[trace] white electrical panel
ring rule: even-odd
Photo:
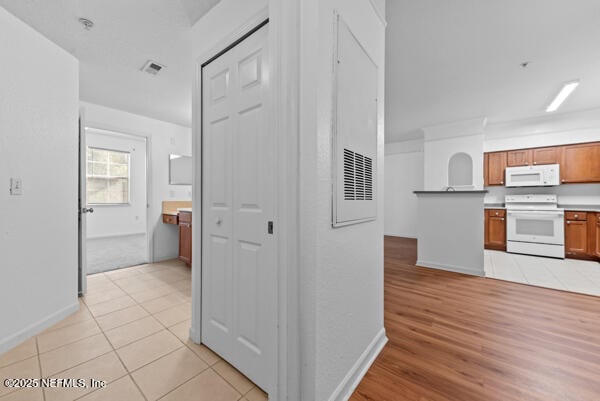
[[[377,67],[339,14],[336,19],[337,33],[334,66],[333,152],[334,156],[334,172],[333,227],[358,223],[375,219],[377,212],[376,170],[377,166]]]

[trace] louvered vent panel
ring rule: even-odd
[[[373,182],[372,171],[373,173],[372,159],[352,151],[348,149],[344,149],[344,200],[373,200]]]
[[[354,174],[354,152],[344,148],[344,200],[355,200]]]
[[[373,177],[372,172],[373,174],[372,165],[372,159],[367,157],[365,157],[365,199],[368,200],[372,200],[373,198]]]

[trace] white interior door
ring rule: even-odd
[[[202,341],[262,388],[267,390],[272,380],[274,347],[276,346],[276,254],[273,230],[275,187],[275,143],[268,129],[266,100],[269,74],[267,46],[268,28],[264,26],[202,69],[203,95],[203,221],[202,274]]]

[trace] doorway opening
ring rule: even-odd
[[[81,151],[86,153],[82,157],[82,170],[80,174],[85,182],[81,197],[86,200],[82,212],[86,222],[86,228],[82,235],[85,245],[86,274],[93,274],[147,263],[151,260],[147,210],[148,212],[147,139],[144,137],[86,127],[84,131],[85,139],[85,147]]]

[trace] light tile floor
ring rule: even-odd
[[[154,400],[187,401],[266,401],[268,396],[234,368],[203,345],[194,344],[188,337],[191,318],[191,274],[189,269],[177,260],[122,269],[88,276],[88,293],[80,302],[80,310],[42,333],[0,356],[0,401],[62,401],[71,400],[94,401],[150,401]],[[4,378],[40,378],[96,378],[108,382],[104,389],[77,388],[14,389],[3,386]]]
[[[487,277],[555,289],[600,296],[600,263],[593,261],[587,261],[572,259],[559,259],[507,253],[499,251],[485,250],[484,258],[485,258],[484,268]]]

